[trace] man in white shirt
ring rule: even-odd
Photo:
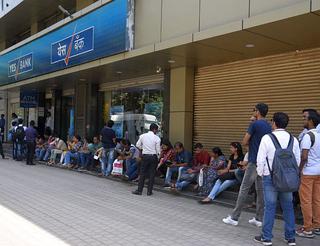
[[[276,149],[269,134],[263,137],[260,144],[257,157],[257,172],[259,176],[262,176],[263,180],[264,195],[265,205],[263,221],[262,232],[261,236],[255,237],[255,241],[263,244],[264,245],[272,245],[272,231],[274,222],[277,203],[277,199],[279,198],[285,223],[285,239],[288,245],[292,246],[296,245],[295,240],[295,221],[293,205],[293,197],[292,192],[279,192],[275,189],[269,169],[269,165],[271,172]],[[292,150],[298,166],[300,162],[300,152],[298,140],[290,135],[285,129],[289,122],[289,118],[287,114],[280,112],[273,115],[272,124],[273,133],[276,138],[283,149],[285,149],[291,144],[290,139],[293,140]]]
[[[138,142],[136,143],[136,147],[142,150],[142,161],[141,165],[139,182],[137,191],[131,192],[136,195],[141,195],[142,193],[146,176],[148,176],[149,180],[147,194],[148,196],[152,195],[154,180],[155,175],[158,162],[158,158],[160,154],[160,146],[161,140],[156,134],[158,130],[158,126],[153,123],[150,126],[150,130],[148,133],[142,134],[139,138]]]
[[[313,238],[315,234],[320,235],[320,135],[315,128],[319,125],[319,115],[314,112],[310,112],[304,119],[304,127],[309,130],[304,136],[301,142],[301,147],[302,153],[300,166],[301,174],[301,183],[299,191],[301,206],[303,217],[304,224],[301,228],[296,231],[296,234],[301,237],[309,238]]]
[[[304,119],[306,119],[309,115],[310,111],[312,113],[317,113],[317,111],[316,110],[311,108],[306,108],[308,109],[304,109],[302,110],[303,118]],[[299,134],[298,139],[300,144],[302,140],[305,135],[308,131],[308,130],[304,124],[304,128],[303,131]],[[320,128],[319,129],[320,131]]]

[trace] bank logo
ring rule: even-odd
[[[18,75],[28,72],[33,70],[33,53],[29,53],[29,54],[24,55],[17,58],[8,62],[8,77],[15,77],[16,81],[18,79]]]
[[[78,32],[76,32],[77,25],[75,27],[73,33],[69,36],[61,40],[51,44],[51,64],[57,63],[63,61],[67,67],[68,66],[70,59],[77,56],[87,53],[94,50],[94,28],[93,26]]]

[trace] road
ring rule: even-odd
[[[23,246],[52,245],[56,246],[73,245],[78,246],[87,245],[135,245],[139,246],[176,245],[191,246],[217,245],[221,246],[256,245],[251,238],[260,233],[258,229],[246,223],[252,214],[244,213],[237,228],[222,224],[221,219],[231,211],[231,209],[215,205],[200,206],[194,200],[155,191],[153,196],[135,196],[130,193],[136,188],[128,184],[66,170],[39,165],[31,166],[9,160],[0,160],[0,246]],[[282,240],[282,221],[276,221],[274,245],[286,245]],[[298,239],[299,245],[310,246],[320,245],[319,236],[316,240]]]

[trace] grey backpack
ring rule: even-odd
[[[289,143],[286,149],[282,149],[281,145],[275,135],[272,133],[267,135],[270,137],[276,149],[272,165],[272,171],[270,165],[268,159],[267,160],[268,167],[272,178],[272,181],[276,191],[281,192],[294,192],[298,190],[300,183],[300,173],[298,165],[295,156],[293,152],[293,148],[294,138],[290,133],[290,138]]]

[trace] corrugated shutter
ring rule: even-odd
[[[288,130],[297,136],[302,129],[303,124],[301,111],[305,108],[313,108],[320,109],[320,49],[314,49],[305,51],[295,52],[271,56],[200,68],[196,71],[195,80],[194,113],[194,142],[202,142],[208,149],[217,146],[222,147],[225,153],[229,153],[229,145],[231,141],[241,141],[246,131],[255,104],[259,102],[266,102],[269,106],[269,113],[267,118],[271,119],[273,112],[282,111],[288,113],[290,118]]]
[[[146,85],[155,84],[159,84],[164,82],[164,74],[157,74],[155,75],[147,76],[135,78],[124,80],[117,81],[113,82],[109,82],[101,84],[99,90],[102,91],[106,91],[115,90],[133,87],[140,87]]]

